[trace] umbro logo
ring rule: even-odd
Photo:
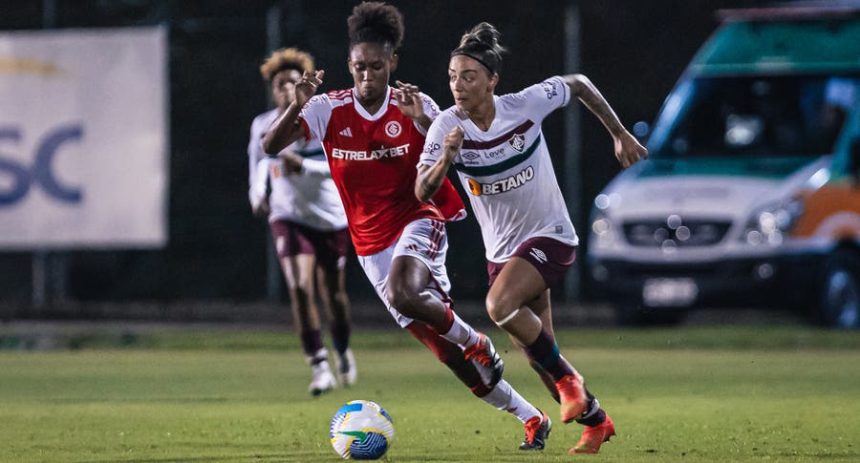
[[[348,127],[339,132],[339,135],[346,137],[352,137],[351,129]]]
[[[530,253],[531,256],[540,263],[546,263],[548,259],[547,259],[546,255],[542,250],[535,248],[531,248]]]

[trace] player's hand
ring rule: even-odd
[[[289,151],[278,155],[282,162],[282,169],[285,175],[290,175],[299,174],[301,171],[304,158],[296,153]]]
[[[314,72],[306,71],[304,72],[302,77],[295,85],[295,102],[301,107],[315,94],[319,86],[322,84],[324,75],[324,70],[319,70]]]
[[[425,115],[423,105],[419,94],[420,92],[419,88],[412,84],[396,81],[397,88],[393,92],[398,103],[398,107],[403,114],[414,120],[420,119]]]
[[[632,136],[629,132],[625,131],[621,136],[615,138],[614,143],[615,155],[623,168],[628,168],[639,160],[647,158],[648,152],[646,148],[640,144],[636,138]]]
[[[459,152],[463,143],[464,135],[463,129],[458,126],[452,129],[445,137],[443,144],[443,155],[450,163]]]

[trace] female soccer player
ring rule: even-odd
[[[579,98],[602,122],[614,139],[616,157],[625,168],[648,153],[624,128],[606,101],[586,77],[578,74],[551,78],[516,93],[498,97],[494,94],[505,49],[498,43],[499,33],[491,24],[481,23],[463,36],[459,45],[451,54],[449,65],[449,83],[456,105],[439,114],[430,128],[420,162],[415,194],[424,202],[436,192],[452,164],[458,172],[480,226],[486,250],[490,287],[486,302],[489,315],[527,353],[532,365],[551,386],[561,405],[561,420],[566,423],[575,420],[586,426],[582,438],[569,453],[596,453],[604,441],[614,434],[614,424],[584,387],[583,377],[560,355],[554,336],[548,288],[560,280],[573,262],[578,241],[555,177],[546,144],[541,131],[541,122],[553,110],[567,104],[572,96]]]
[[[301,137],[322,139],[331,171],[347,213],[350,233],[362,267],[394,319],[428,347],[479,397],[498,408],[509,411],[526,424],[526,440],[520,448],[541,449],[549,432],[548,424],[541,426],[542,413],[526,401],[501,378],[503,365],[489,338],[473,329],[453,312],[448,292],[450,285],[444,263],[447,247],[444,221],[458,218],[464,214],[462,202],[450,182],[442,182],[431,203],[418,201],[413,190],[417,173],[415,169],[427,129],[438,112],[436,104],[414,86],[400,83],[397,90],[388,86],[390,74],[397,68],[398,57],[395,52],[401,43],[404,30],[402,15],[395,7],[377,2],[364,2],[355,7],[347,22],[350,40],[348,65],[355,87],[311,97],[322,82],[323,72],[306,73],[295,88],[296,98],[265,136],[263,146],[267,153],[274,154]]]
[[[315,301],[315,279],[324,306],[329,314],[331,334],[336,352],[336,373],[342,385],[355,384],[357,372],[354,356],[349,348],[350,322],[344,272],[348,242],[345,213],[335,187],[326,169],[320,169],[316,175],[284,175],[280,164],[269,159],[262,151],[261,140],[264,133],[276,118],[284,112],[293,100],[295,83],[301,78],[303,72],[314,70],[314,60],[308,53],[292,48],[276,50],[260,67],[261,76],[270,83],[276,108],[259,115],[253,121],[248,149],[250,187],[249,196],[255,214],[268,216],[272,235],[290,295],[294,323],[298,329],[307,361],[312,366],[312,380],[308,389],[315,396],[335,387],[335,380],[328,362],[327,350],[323,347],[318,310]],[[324,154],[318,139],[297,141],[286,148],[284,154],[297,155],[326,167]]]

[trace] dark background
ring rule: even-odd
[[[282,6],[281,46],[300,46],[315,55],[319,67],[327,70],[324,90],[348,87],[346,21],[355,2],[296,0],[281,2],[257,0],[247,1],[58,0],[51,2],[0,0],[0,30],[39,29],[49,24],[57,28],[94,28],[165,24],[169,26],[170,130],[169,245],[158,251],[70,251],[58,254],[66,263],[66,299],[78,301],[173,301],[177,300],[254,301],[266,297],[266,223],[251,216],[247,198],[247,140],[252,117],[267,109],[268,91],[256,70],[267,52],[266,14],[276,2]],[[581,28],[581,69],[597,85],[628,128],[638,120],[651,121],[692,55],[718,24],[714,11],[721,8],[758,6],[764,2],[733,0],[596,0],[578,2]],[[447,86],[446,59],[464,31],[482,20],[497,25],[510,52],[505,59],[497,94],[513,92],[564,70],[564,24],[566,1],[448,1],[394,1],[406,18],[406,36],[395,78],[416,83],[445,109],[453,103]],[[583,200],[574,207],[574,223],[587,247],[586,220],[592,198],[619,171],[608,135],[596,119],[583,110],[581,131]],[[483,250],[476,222],[470,220],[450,225],[448,264],[456,298],[480,299],[484,297],[486,276]],[[31,254],[22,252],[0,252],[0,301],[26,307],[31,295]],[[558,173],[564,168],[563,111],[558,111],[545,121],[544,130]],[[349,294],[357,301],[375,297],[353,256],[348,269]],[[584,280],[582,298],[594,297]],[[581,105],[572,105],[570,110],[582,111]]]

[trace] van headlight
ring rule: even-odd
[[[753,246],[764,245],[777,246],[783,243],[784,237],[792,228],[803,211],[803,206],[800,200],[795,199],[787,202],[783,201],[766,205],[755,210],[748,219],[740,240],[745,243]]]
[[[612,222],[605,213],[600,211],[593,214],[591,222],[591,231],[593,238],[592,242],[598,247],[610,247],[617,239],[615,230]]]

